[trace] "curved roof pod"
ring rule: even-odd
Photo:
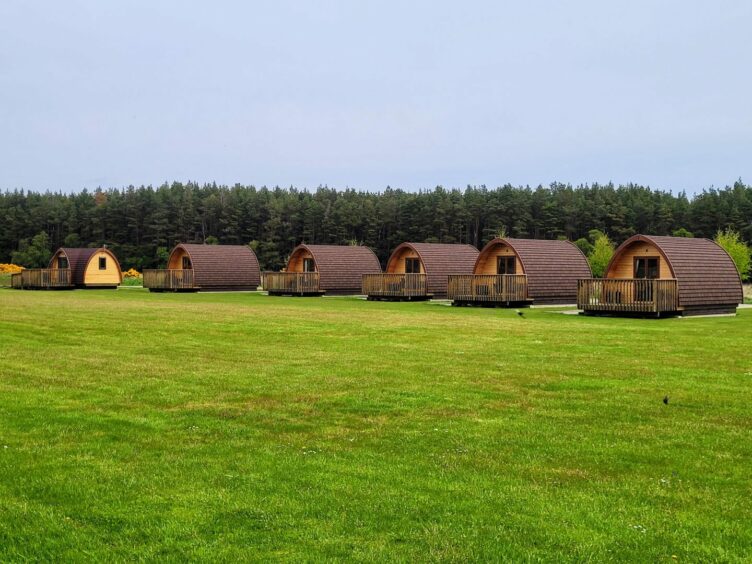
[[[319,273],[319,288],[329,294],[360,294],[363,274],[378,274],[382,273],[379,261],[375,254],[369,247],[345,245],[312,245],[300,244],[292,251],[286,267],[288,272],[303,272],[304,259],[311,258],[314,262],[315,271]]]
[[[426,291],[436,297],[446,297],[448,277],[450,275],[472,274],[479,252],[474,246],[466,244],[453,244],[419,243],[405,242],[396,247],[387,262],[386,273],[404,272],[404,265],[399,261],[404,258],[419,258],[421,263],[421,272],[426,274]]]
[[[620,245],[615,252],[605,271],[604,278],[617,278],[624,277],[619,267],[623,267],[625,258],[658,252],[665,261],[666,268],[660,268],[660,278],[672,278],[677,279],[679,306],[684,309],[690,308],[700,309],[715,306],[735,306],[743,301],[741,278],[732,259],[724,249],[710,239],[660,236],[635,235]]]
[[[592,277],[592,273],[587,259],[580,249],[570,241],[505,238],[496,238],[485,245],[479,255],[474,268],[474,274],[496,274],[496,262],[493,258],[501,255],[502,249],[509,249],[517,258],[520,269],[517,274],[527,274],[528,295],[536,303],[562,304],[567,303],[575,303],[577,298],[577,284],[579,279]]]
[[[118,286],[122,281],[122,274],[118,259],[110,249],[104,247],[98,248],[70,248],[60,247],[50,259],[49,268],[59,268],[59,259],[63,257],[67,260],[68,267],[71,271],[71,283],[75,286],[95,285],[104,286]],[[102,256],[111,258],[113,265],[105,267],[108,275],[104,280],[97,280],[97,276],[92,273],[92,260]]]
[[[188,257],[193,272],[194,284],[201,289],[216,290],[256,290],[260,283],[260,272],[258,260],[254,252],[249,246],[240,245],[178,244],[172,251],[168,260],[168,268],[182,268],[182,257]]]

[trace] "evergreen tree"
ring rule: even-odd
[[[234,185],[230,187],[191,182],[86,191],[73,194],[8,191],[0,194],[0,262],[9,262],[14,253],[27,251],[34,236],[43,231],[47,234],[49,251],[61,245],[92,246],[107,243],[117,253],[124,268],[148,268],[164,265],[159,249],[170,249],[176,242],[203,242],[216,239],[220,244],[244,244],[254,240],[262,269],[280,269],[294,246],[300,242],[342,244],[354,239],[372,248],[383,264],[397,245],[403,241],[468,243],[481,248],[504,225],[509,236],[555,239],[565,237],[589,251],[583,239],[595,242],[589,230],[606,231],[616,244],[639,232],[658,235],[691,233],[698,237],[713,237],[720,229],[733,228],[744,242],[752,242],[752,188],[739,181],[732,186],[704,191],[690,200],[684,193],[675,194],[631,184],[621,186],[592,184],[575,187],[559,183],[535,187],[506,185],[493,189],[482,186],[468,186],[463,190],[438,187],[416,193],[388,187],[380,194],[349,189],[340,192],[323,185],[314,191]]]
[[[31,240],[23,239],[19,242],[19,250],[13,252],[11,262],[26,268],[44,268],[48,266],[52,254],[49,247],[49,238],[46,232],[42,231],[35,235]]]

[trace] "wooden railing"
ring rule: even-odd
[[[58,288],[67,288],[72,286],[72,277],[70,269],[25,269],[20,273],[14,274],[11,281],[14,288],[33,289]]]
[[[528,291],[527,276],[523,274],[511,274],[509,275],[449,275],[448,280],[448,298],[457,301],[499,303],[523,302],[528,300]]]
[[[191,269],[147,269],[143,271],[143,287],[158,290],[183,290],[196,289],[194,281],[194,271]]]
[[[316,294],[321,293],[320,286],[320,278],[318,272],[265,272],[262,277],[262,288],[272,294]]]
[[[675,311],[679,310],[678,295],[678,285],[676,279],[584,279],[578,281],[578,308],[588,311],[649,313],[655,313]]]
[[[362,291],[364,295],[379,297],[393,297],[397,298],[408,297],[423,297],[428,295],[427,289],[426,274],[402,274],[384,273],[382,274],[365,274],[362,278]]]

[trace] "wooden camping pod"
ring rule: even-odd
[[[258,260],[253,250],[249,246],[237,245],[178,244],[171,252],[166,269],[144,270],[144,286],[152,291],[228,291],[257,290],[260,283],[260,272]]]
[[[311,295],[351,295],[360,293],[362,275],[377,274],[381,272],[381,267],[377,257],[370,248],[364,246],[346,245],[314,245],[300,244],[291,252],[285,272],[264,272],[264,288],[271,295],[294,295],[298,296]]]
[[[85,288],[116,288],[122,281],[122,272],[117,258],[111,250],[104,247],[100,248],[68,248],[64,247],[57,250],[51,258],[47,268],[37,269],[26,269],[14,276],[13,287],[23,289],[62,289]]]
[[[615,252],[602,279],[584,279],[579,281],[577,306],[587,314],[640,315],[686,315],[732,313],[743,299],[741,279],[733,261],[725,250],[709,239],[635,235],[624,242]]]
[[[568,241],[503,238],[496,238],[484,246],[477,258],[472,275],[460,275],[450,276],[448,297],[458,305],[515,306],[533,303],[542,304],[571,304],[576,302],[578,280],[592,275],[587,259],[576,245]]]
[[[363,292],[369,299],[388,300],[422,300],[434,297],[444,299],[447,295],[447,281],[449,276],[460,274],[471,274],[479,252],[473,245],[459,244],[416,243],[406,242],[396,247],[389,259],[384,274],[363,276]]]

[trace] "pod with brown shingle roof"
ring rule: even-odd
[[[370,248],[364,246],[344,245],[314,245],[300,244],[291,252],[285,272],[264,272],[264,288],[272,295],[312,296],[317,295],[348,295],[359,294],[361,289],[361,280],[364,275],[381,273],[381,267],[377,257]]]
[[[260,283],[260,272],[258,260],[253,250],[248,246],[236,245],[178,244],[172,251],[169,257],[167,269],[151,270],[144,270],[144,286],[152,291],[237,291],[257,290]]]
[[[371,300],[423,300],[433,298],[445,298],[447,294],[447,280],[450,275],[465,274],[472,274],[474,264],[478,256],[478,250],[471,245],[461,244],[446,244],[405,242],[399,245],[390,256],[385,272],[380,275],[363,276],[363,292]]]
[[[514,306],[532,304],[572,304],[576,302],[578,280],[592,275],[587,259],[577,246],[569,241],[497,238],[488,243],[481,251],[476,261],[472,275],[450,276],[448,297],[457,305]]]
[[[732,313],[743,299],[741,279],[733,261],[724,249],[710,239],[636,235],[624,242],[615,252],[602,279],[584,279],[579,282],[578,305],[587,314],[668,315],[686,315]]]

